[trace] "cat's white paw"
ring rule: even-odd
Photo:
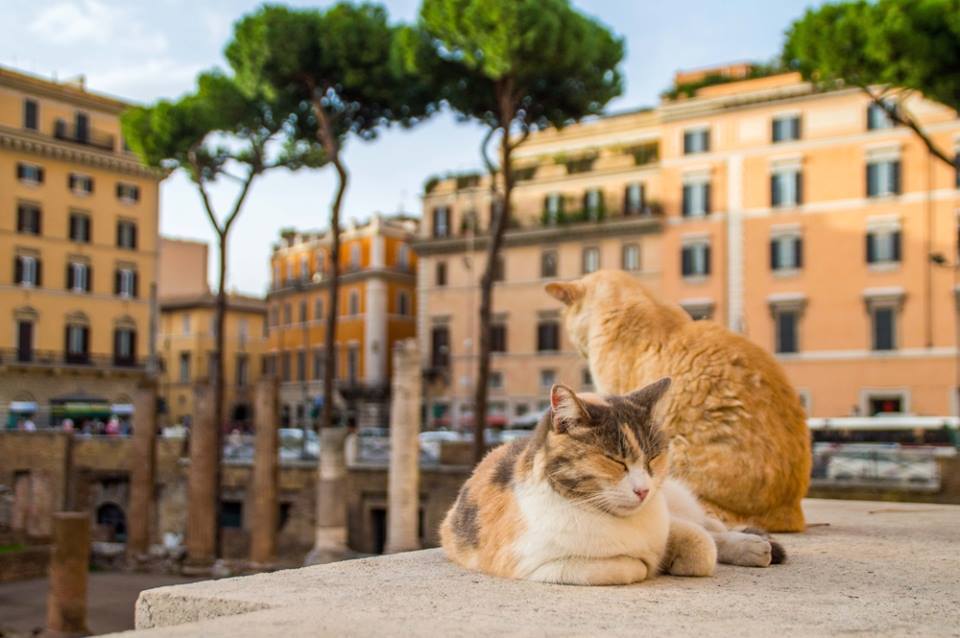
[[[771,564],[773,555],[772,548],[770,541],[764,537],[747,533],[727,532],[725,541],[720,560],[725,563],[742,566],[759,567],[767,567]]]

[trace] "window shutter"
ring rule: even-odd
[[[780,262],[779,249],[779,242],[775,239],[770,239],[770,266],[771,270],[777,270]]]
[[[35,231],[37,235],[42,235],[42,211],[38,208],[34,209],[35,213]]]
[[[25,225],[25,211],[23,205],[17,207],[17,232],[23,232]]]
[[[802,172],[798,170],[794,175],[795,181],[795,186],[796,204],[799,205],[803,203],[803,179]]]
[[[138,272],[134,271],[132,274],[132,298],[138,298],[138,285],[139,281]]]
[[[773,119],[771,122],[771,139],[773,143],[780,141],[780,137],[779,132],[780,131],[779,120]]]
[[[14,256],[14,284],[20,284],[23,280],[23,264],[22,259],[18,256]]]
[[[878,165],[873,163],[868,163],[866,168],[867,184],[867,196],[875,196],[877,193],[877,171]]]
[[[778,175],[774,172],[770,177],[771,206],[775,207],[779,206],[781,202],[780,193],[778,187]]]
[[[122,192],[123,188],[121,184],[117,182],[116,187],[116,196],[119,200],[122,196]]]
[[[77,227],[77,219],[75,215],[70,215],[69,222],[69,236],[71,240],[75,240],[78,238]]]
[[[795,245],[795,255],[796,263],[795,265],[797,269],[803,268],[803,241],[802,237],[797,237],[794,239]]]
[[[898,160],[892,163],[892,179],[893,185],[892,189],[895,194],[901,194],[901,162]]]
[[[85,356],[89,351],[89,327],[85,326],[81,328],[82,340],[82,351]]]
[[[22,164],[18,163],[17,166],[17,178],[18,180],[22,180],[25,176],[25,166]]]
[[[704,248],[705,262],[705,266],[704,275],[711,275],[711,247],[708,243]]]
[[[115,360],[119,359],[121,350],[120,347],[120,337],[121,331],[118,329],[114,329],[113,336],[113,351]]]
[[[81,237],[84,242],[88,243],[91,241],[92,233],[92,219],[88,216],[83,216],[81,219],[80,225],[82,232]]]
[[[114,293],[115,295],[119,295],[121,290],[121,274],[120,270],[115,270]]]
[[[138,244],[137,239],[137,227],[134,223],[131,227],[131,248],[136,249]]]
[[[682,275],[687,276],[691,274],[691,260],[690,249],[687,247],[683,247],[681,251],[681,269]]]
[[[690,191],[691,185],[685,184],[682,191],[682,216],[690,216]]]
[[[893,259],[896,263],[901,261],[901,232],[902,231],[898,230],[892,233],[891,240],[893,243]]]
[[[703,185],[704,191],[704,214],[709,214],[712,210],[711,196],[712,186],[709,182]]]
[[[703,145],[702,152],[709,152],[711,148],[711,137],[710,130],[706,130],[703,134]]]
[[[798,116],[793,119],[793,139],[800,140],[802,132],[802,127],[801,118]]]
[[[74,269],[72,263],[68,262],[66,266],[66,286],[67,290],[71,290],[74,285]]]
[[[92,266],[87,264],[86,271],[85,292],[91,292],[92,286]]]
[[[68,175],[68,189],[72,191],[75,187],[75,177],[72,173]]]
[[[685,132],[683,136],[683,150],[684,154],[690,154],[691,139],[691,135],[689,132]]]
[[[40,258],[37,258],[35,262],[35,268],[36,276],[35,285],[38,287],[42,286],[42,262]]]
[[[38,181],[42,184],[45,180],[45,172],[43,168],[42,167],[38,167]]]
[[[875,255],[874,238],[873,233],[867,233],[865,237],[866,239],[866,260],[868,264],[874,263],[876,259]]]
[[[136,361],[137,351],[137,334],[136,330],[128,330],[129,338],[129,359],[132,361]]]
[[[70,355],[70,325],[65,326],[64,339],[64,352]]]
[[[118,222],[116,229],[116,245],[121,248],[122,245],[122,230],[123,224]]]

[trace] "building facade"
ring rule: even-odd
[[[145,372],[150,350],[152,282],[156,281],[159,175],[140,164],[122,141],[119,116],[128,104],[86,91],[82,80],[58,83],[0,68],[0,256],[0,322],[0,410],[7,427],[29,417],[40,427],[68,417],[82,418],[129,414],[133,392]]]
[[[385,426],[391,367],[390,351],[395,340],[415,337],[416,257],[409,245],[416,232],[416,221],[408,216],[375,216],[371,221],[342,229],[341,238],[339,303],[336,340],[336,405],[360,425]],[[329,311],[330,234],[289,232],[283,234],[271,257],[271,288],[267,296],[269,335],[261,369],[279,376],[282,419],[284,425],[302,427],[313,424],[323,400],[322,392],[324,365],[325,320]]]
[[[558,321],[558,304],[542,291],[552,278],[570,279],[603,267],[629,270],[666,299],[682,306],[695,318],[719,321],[777,355],[813,417],[890,412],[930,415],[957,414],[958,363],[956,270],[960,195],[957,172],[931,156],[910,129],[894,126],[858,89],[819,90],[792,73],[745,80],[749,72],[740,67],[713,70],[707,75],[730,74],[728,81],[699,89],[693,96],[665,100],[655,109],[624,113],[534,135],[518,149],[514,208],[495,288],[491,412],[506,422],[545,405],[550,384],[558,380],[581,390],[591,387],[584,361],[572,349]],[[489,181],[477,175],[429,182],[418,244],[419,336],[426,369],[433,371],[429,413],[437,426],[468,422],[475,369],[476,313],[489,207]],[[912,95],[904,105],[940,146],[952,153],[960,144],[960,121],[952,110]],[[678,84],[697,79],[678,74]]]

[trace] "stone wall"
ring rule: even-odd
[[[50,556],[50,547],[45,545],[28,546],[15,551],[0,552],[0,583],[12,581],[44,577],[47,573]]]

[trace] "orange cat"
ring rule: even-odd
[[[665,408],[664,429],[674,444],[670,472],[688,484],[707,509],[727,523],[754,525],[772,532],[796,532],[805,529],[801,501],[808,488],[811,464],[810,439],[799,397],[772,356],[753,343],[712,321],[694,321],[679,307],[659,301],[629,274],[618,271],[599,271],[572,282],[547,284],[546,291],[566,305],[564,316],[569,338],[588,361],[592,377],[599,391],[614,394],[626,393],[660,377],[671,376],[674,386]]]

